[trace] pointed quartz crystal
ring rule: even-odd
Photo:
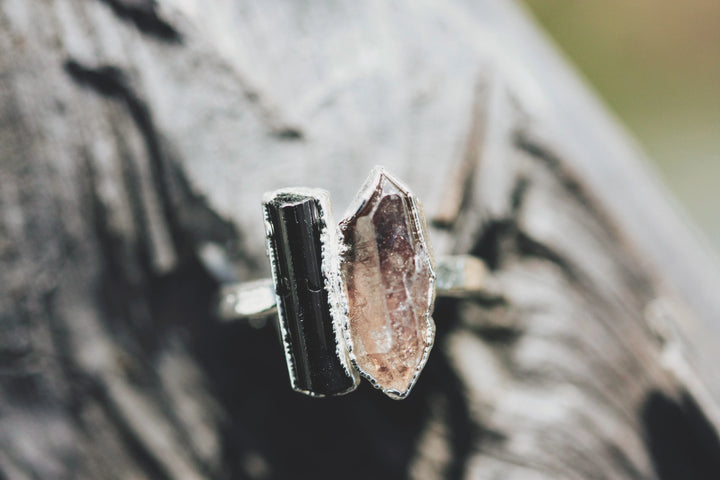
[[[347,290],[348,310],[348,342],[351,358],[356,368],[377,387],[393,398],[404,398],[408,394],[425,363],[434,339],[434,322],[430,316],[433,304],[435,274],[423,216],[417,200],[402,184],[380,168],[376,168],[358,196],[356,209],[339,224],[342,244],[341,273]]]

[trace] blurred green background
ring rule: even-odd
[[[716,251],[720,252],[720,112],[720,0],[609,0],[598,2],[571,0],[524,0],[525,5],[610,107],[636,137],[651,159],[655,161],[666,184],[715,246]]]

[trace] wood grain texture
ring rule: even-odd
[[[305,3],[288,1],[108,0],[1,1],[0,15],[0,478],[385,478],[718,478],[720,471],[717,350],[720,268],[672,205],[635,148],[532,25],[510,4],[490,1]],[[348,397],[323,402],[291,392],[275,331],[219,322],[212,313],[219,280],[266,277],[260,196],[265,191],[293,184],[327,188],[339,208],[347,205],[372,165],[382,164],[414,189],[434,223],[431,233],[436,253],[471,252],[484,259],[490,270],[487,294],[475,300],[438,300],[436,347],[410,399],[394,403],[366,386]]]

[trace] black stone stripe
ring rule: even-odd
[[[279,308],[282,313],[280,320],[289,337],[292,362],[288,367],[295,378],[294,388],[319,395],[334,395],[348,392],[354,385],[356,380],[347,373],[338,355],[336,341],[325,284],[327,280],[322,273],[322,248],[321,233],[326,224],[318,198],[290,193],[279,193],[264,205],[270,225],[268,234],[276,268],[275,282]]]

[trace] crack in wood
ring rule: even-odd
[[[233,251],[242,251],[239,245],[242,241],[240,233],[230,221],[223,219],[208,205],[203,197],[193,192],[189,181],[180,168],[177,161],[166,152],[170,148],[164,145],[147,105],[133,89],[125,73],[117,67],[105,65],[91,68],[69,59],[64,66],[66,72],[78,83],[89,87],[107,97],[121,101],[126,107],[143,140],[147,151],[152,183],[169,232],[168,236],[174,251],[181,258],[196,257],[198,245],[203,242],[213,242],[221,245],[234,244]],[[128,192],[136,197],[140,189],[138,174],[132,166],[133,159],[127,158],[125,162],[126,166],[123,170]],[[136,198],[134,212],[139,225],[148,225],[148,220],[143,217],[142,199]],[[242,261],[249,270],[257,268],[256,259],[242,257]]]
[[[108,6],[113,12],[118,17],[133,24],[139,30],[143,33],[168,43],[182,44],[183,40],[182,35],[169,23],[160,17],[157,12],[157,3],[153,0],[97,0]]]

